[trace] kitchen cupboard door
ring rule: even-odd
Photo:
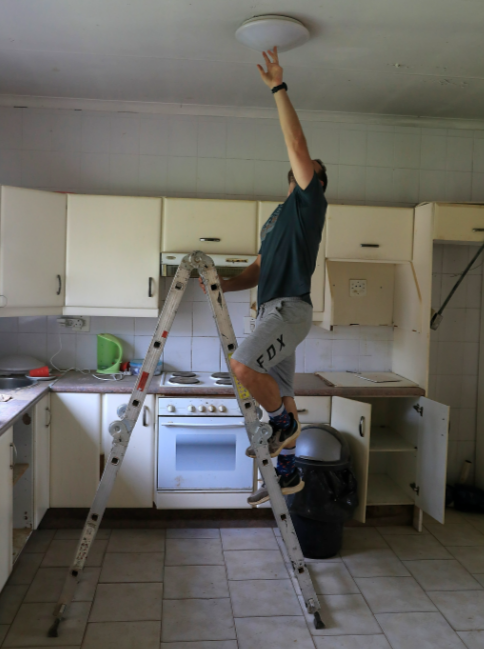
[[[101,432],[101,394],[53,393],[51,397],[51,449],[50,462],[51,468],[50,507],[90,507],[92,503],[100,478]]]
[[[460,204],[450,204],[434,203],[434,224],[433,239],[438,241],[475,242],[481,243],[484,242],[484,205]]]
[[[36,405],[34,409],[34,435],[33,439],[34,485],[33,491],[34,501],[33,517],[34,529],[38,529],[38,526],[50,505],[50,426],[51,422],[50,395],[48,392]]]
[[[42,315],[59,314],[64,303],[65,249],[66,225],[66,196],[52,192],[1,186],[0,210],[0,316]]]
[[[253,201],[169,198],[164,198],[162,237],[162,252],[187,253],[197,250],[210,254],[219,254],[250,255],[257,254],[257,203]]]
[[[154,468],[155,456],[154,452],[155,434],[155,395],[147,395],[144,403],[143,410],[133,431],[120,469],[117,475],[113,490],[107,504],[108,507],[149,508],[153,507],[154,493]],[[102,452],[106,462],[112,446],[112,437],[109,433],[109,424],[118,419],[117,408],[129,401],[129,394],[105,394],[102,398]]]
[[[0,592],[11,573],[12,566],[13,520],[13,428],[10,428],[0,436]]]
[[[358,497],[359,503],[353,517],[357,521],[364,523],[366,519],[366,512],[368,485],[369,455],[370,445],[371,413],[371,405],[340,397],[333,397],[331,405],[331,426],[344,435],[348,442],[350,447],[352,466],[355,473],[358,485]]]
[[[159,303],[160,245],[162,198],[156,198],[75,195],[68,195],[67,210],[66,297],[64,315],[158,316]]]

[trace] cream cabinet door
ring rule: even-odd
[[[120,469],[117,475],[113,490],[107,504],[108,507],[143,508],[152,508],[154,498],[154,469],[155,395],[147,395],[142,412],[133,431]],[[113,439],[108,430],[110,423],[118,419],[117,408],[129,401],[130,394],[104,394],[102,398],[102,452],[106,461],[110,452]]]
[[[63,314],[76,315],[157,316],[159,303],[160,243],[162,198],[152,198],[76,195],[69,195],[67,206],[66,300]]]
[[[13,519],[13,430],[11,427],[0,436],[0,592],[7,580],[12,568]]]
[[[433,236],[434,240],[447,241],[480,242],[484,242],[484,205],[456,204],[448,204],[434,203],[434,229]]]
[[[48,392],[36,405],[34,409],[34,435],[33,439],[34,445],[33,452],[34,470],[33,474],[34,478],[34,486],[33,490],[34,500],[34,529],[37,529],[38,526],[50,505],[50,426],[51,422],[50,395]]]
[[[1,188],[0,211],[0,316],[40,315],[59,314],[64,303],[65,246],[66,226],[66,196],[58,193],[4,186]]]
[[[410,208],[400,208],[344,205],[329,205],[326,217],[326,256],[330,259],[385,261],[393,261],[398,262],[411,261],[413,246],[413,225],[414,211]]]
[[[51,408],[52,418],[51,422],[50,487],[50,507],[91,507],[100,478],[101,432],[101,394],[53,393],[51,397]]]
[[[168,198],[164,200],[162,239],[162,252],[168,252],[177,253],[184,252],[188,253],[194,250],[200,250],[208,254],[257,254],[257,203],[252,201]]]

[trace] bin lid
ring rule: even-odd
[[[350,456],[349,447],[344,437],[337,430],[326,424],[304,426],[296,443],[296,455],[298,459],[308,460],[320,464],[340,465],[349,462]]]

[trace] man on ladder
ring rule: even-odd
[[[311,277],[314,271],[323,228],[327,204],[324,193],[327,186],[326,170],[321,161],[311,159],[301,125],[287,93],[287,87],[283,80],[283,70],[279,64],[277,49],[263,54],[268,71],[257,65],[262,78],[274,95],[292,169],[288,173],[289,190],[285,202],[277,207],[261,230],[261,245],[257,260],[237,277],[220,281],[223,292],[244,290],[258,286],[258,305],[257,328],[236,350],[231,359],[231,368],[238,380],[268,412],[273,433],[269,443],[269,448],[272,458],[278,456],[277,472],[282,494],[287,495],[300,491],[304,485],[295,466],[295,441],[300,432],[294,395],[295,348],[305,339],[312,325],[312,306],[310,298]],[[270,499],[264,483],[247,501],[254,507]],[[251,445],[245,453],[250,457],[257,457]]]

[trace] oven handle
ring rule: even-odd
[[[223,424],[218,425],[214,424],[184,423],[176,423],[168,422],[170,423],[160,422],[160,426],[172,427],[195,428],[228,428],[245,427],[245,423]]]

